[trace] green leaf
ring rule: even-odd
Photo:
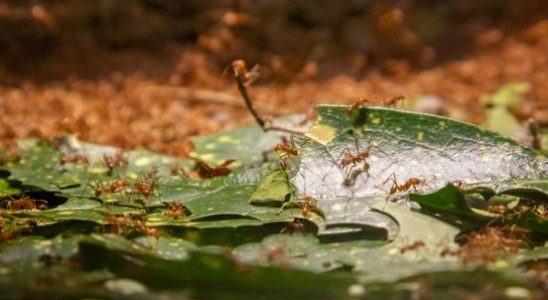
[[[361,236],[362,240],[352,242],[321,244],[318,238],[312,235],[295,234],[293,235],[271,235],[267,237],[260,243],[251,243],[242,245],[236,248],[234,252],[238,260],[247,264],[254,264],[267,266],[271,265],[273,266],[288,267],[317,272],[327,272],[339,269],[353,266],[360,258],[359,254],[365,249],[380,247],[386,244],[386,241],[372,240],[367,240],[367,235]]]
[[[447,185],[446,187],[436,192],[427,195],[411,194],[409,199],[418,203],[419,203],[423,212],[430,212],[431,214],[438,215],[449,222],[454,221],[459,225],[463,227],[467,225],[475,225],[482,222],[486,223],[493,218],[484,217],[476,213],[470,208],[466,202],[464,193],[459,189],[451,185]],[[452,220],[450,216],[456,216],[458,220]]]
[[[264,160],[263,153],[269,151],[280,141],[281,137],[287,135],[276,131],[271,131],[265,132],[258,126],[247,127],[239,128],[217,134],[211,135],[193,137],[192,139],[195,149],[192,155],[208,163],[215,164],[221,163],[228,159],[235,159],[245,165],[257,164]]]
[[[48,240],[40,238],[23,238],[12,242],[8,245],[3,247],[0,253],[0,261],[4,263],[32,266],[38,262],[40,258],[46,255],[52,257],[67,258],[73,255],[77,252],[77,240],[73,239],[66,239],[59,236],[51,240]]]
[[[194,181],[183,178],[172,177],[169,173],[171,166],[178,161],[173,158],[141,150],[128,152],[128,167],[122,170],[117,170],[111,177],[106,174],[107,169],[100,163],[104,153],[112,154],[116,152],[115,148],[82,143],[69,139],[65,148],[70,147],[70,151],[83,151],[90,159],[90,165],[69,165],[61,166],[59,162],[60,152],[47,145],[34,141],[23,143],[24,155],[22,160],[7,166],[13,179],[21,181],[26,186],[34,186],[47,191],[57,192],[62,196],[67,196],[69,200],[52,211],[34,213],[33,215],[47,218],[49,222],[64,221],[94,221],[100,224],[104,224],[104,214],[91,211],[74,211],[76,210],[98,208],[101,204],[94,199],[94,182],[103,182],[104,186],[120,178],[128,182],[130,186],[116,193],[110,194],[104,193],[99,197],[105,202],[132,206],[136,208],[146,206],[164,208],[163,202],[176,201],[181,202],[190,210],[190,215],[183,222],[216,218],[224,219],[228,217],[238,220],[248,218],[265,222],[278,222],[290,220],[292,215],[297,215],[297,210],[289,211],[279,215],[277,208],[252,206],[248,202],[251,195],[256,189],[259,181],[270,170],[268,167],[251,169],[243,171],[236,170],[226,178],[217,178],[206,181]],[[159,171],[157,184],[159,188],[153,194],[150,199],[143,199],[134,193],[132,184],[153,167]],[[155,224],[174,224],[160,215],[153,217],[151,222]],[[277,175],[284,176],[283,172]]]
[[[0,179],[0,198],[2,198],[10,196],[17,195],[21,193],[21,190],[18,188],[12,186],[8,180],[1,178]]]
[[[504,86],[495,93],[493,95],[485,96],[481,99],[482,103],[486,106],[485,111],[485,122],[483,123],[483,127],[506,136],[514,136],[522,127],[516,117],[511,113],[509,109],[518,105],[524,96],[530,89],[530,84],[525,82],[521,83],[511,83]]]
[[[296,174],[290,179],[300,196],[308,195],[316,198],[318,207],[325,212],[328,225],[332,222],[369,222],[370,218],[363,213],[382,199],[392,200],[404,198],[410,192],[426,193],[438,190],[451,182],[461,182],[465,185],[507,182],[507,188],[519,187],[515,180],[535,180],[548,177],[548,161],[532,150],[518,144],[512,140],[489,131],[467,124],[441,117],[386,108],[364,107],[350,115],[345,106],[321,105],[318,109],[318,122],[306,136],[295,140],[300,154],[300,164],[295,166]],[[347,151],[353,156],[367,150],[369,155],[365,160],[343,167],[342,160]],[[390,195],[390,191],[395,185],[394,178],[400,187],[411,178],[419,179],[421,183]],[[546,189],[539,192],[546,194]]]
[[[292,214],[286,214],[278,215],[278,208],[272,207],[251,205],[248,201],[257,188],[257,183],[250,183],[246,180],[240,181],[230,176],[240,176],[240,178],[247,178],[236,174],[232,174],[226,179],[222,180],[220,179],[207,182],[193,182],[185,180],[171,181],[163,182],[160,187],[161,198],[165,201],[174,201],[179,202],[186,206],[191,212],[189,220],[198,220],[206,218],[220,218],[224,216],[235,216],[252,218],[263,221],[274,221],[287,220]],[[156,204],[160,199],[155,199]],[[228,181],[231,183],[224,183]]]
[[[548,234],[548,220],[528,210],[524,212],[511,213],[503,216],[496,214],[484,213],[477,208],[472,209],[465,199],[465,194],[458,188],[449,185],[442,190],[426,195],[410,194],[410,200],[418,202],[421,206],[421,211],[444,219],[445,221],[453,223],[464,229],[469,229],[495,221],[505,224],[514,224],[544,235]],[[493,201],[490,197],[488,201]]]
[[[19,161],[11,162],[5,165],[6,170],[11,174],[9,179],[22,182],[26,189],[35,189],[61,193],[66,196],[79,197],[95,197],[95,189],[101,185],[106,186],[112,181],[121,179],[126,181],[131,186],[146,173],[154,169],[158,171],[158,178],[171,178],[171,168],[177,163],[180,167],[191,166],[191,162],[164,155],[159,155],[146,150],[138,150],[127,152],[125,156],[129,162],[126,168],[115,168],[113,174],[109,175],[107,167],[103,164],[103,155],[112,156],[120,150],[113,147],[82,143],[68,136],[65,140],[61,141],[58,150],[49,145],[37,140],[30,140],[19,143],[23,155]],[[60,159],[64,152],[68,156],[79,154],[87,156],[90,164],[61,164]],[[115,195],[104,193],[99,197],[106,201],[118,200],[132,197],[124,197],[123,192],[119,192]]]
[[[514,136],[522,127],[521,125],[514,115],[511,114],[506,107],[500,106],[494,106],[494,107],[486,109],[485,116],[485,122],[481,125],[485,128],[506,136]]]
[[[22,158],[17,161],[8,163],[4,166],[11,174],[9,179],[16,180],[24,183],[25,186],[30,186],[49,191],[58,191],[64,187],[77,186],[86,179],[79,177],[83,170],[84,166],[78,166],[79,170],[73,170],[73,172],[68,172],[60,166],[59,161],[61,154],[50,146],[36,140],[19,142],[22,153]]]
[[[250,204],[262,204],[267,203],[278,202],[280,206],[283,202],[287,201],[291,193],[291,189],[288,178],[287,174],[282,170],[275,170],[270,173],[264,176],[259,183],[256,189],[250,197]]]
[[[266,238],[260,243],[252,243],[239,246],[235,251],[236,255],[242,262],[263,265],[271,265],[295,268],[317,272],[323,272],[349,268],[358,273],[363,283],[396,280],[419,273],[443,270],[460,270],[463,266],[453,257],[439,255],[445,248],[454,250],[457,246],[453,241],[459,230],[455,227],[434,218],[410,210],[406,207],[391,203],[380,203],[374,209],[390,215],[396,220],[400,230],[390,243],[380,240],[374,232],[353,234],[352,239],[343,238],[337,242],[326,242],[322,236],[316,237],[309,235],[272,235]],[[404,253],[400,250],[415,242],[423,242],[424,246]]]
[[[369,107],[360,109],[357,113],[349,114],[345,106],[323,105],[318,107],[319,121],[305,139],[298,139],[297,145],[302,156],[298,174],[292,180],[299,193],[320,197],[349,197],[387,195],[392,183],[389,176],[394,175],[400,184],[413,177],[421,179],[425,182],[416,186],[417,190],[422,192],[440,189],[449,182],[458,181],[468,184],[505,181],[519,179],[535,179],[548,177],[548,161],[531,150],[518,144],[512,140],[474,126],[441,117],[391,109]],[[368,172],[363,171],[357,177],[353,186],[344,186],[345,176],[354,170],[363,169],[363,163],[358,163],[354,166],[344,167],[339,166],[347,148],[353,155],[370,148],[369,156],[365,161],[369,166]]]
[[[190,251],[190,255],[181,259],[175,258],[168,259],[157,254],[155,250],[119,238],[115,236],[100,236],[94,235],[83,241],[80,245],[81,253],[87,268],[95,269],[106,267],[119,276],[139,281],[154,289],[191,289],[196,297],[206,299],[246,298],[277,299],[290,297],[294,299],[308,299],[312,298],[337,299],[346,295],[347,289],[353,282],[352,278],[324,274],[320,275],[299,271],[260,267],[253,267],[242,265],[229,255],[222,254],[222,249],[195,249]]]
[[[515,83],[510,83],[505,85],[492,95],[484,96],[480,101],[485,105],[492,105],[497,106],[508,107],[519,104],[524,94],[530,91],[531,88],[529,83],[525,82],[519,82]]]

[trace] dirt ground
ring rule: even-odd
[[[398,95],[411,99],[425,97],[430,100],[419,101],[415,109],[442,114],[475,123],[483,121],[483,108],[478,99],[511,82],[528,82],[532,88],[518,114],[521,120],[532,118],[546,125],[548,120],[548,1],[382,1],[371,5],[369,1],[328,2],[314,5],[307,1],[220,1],[187,1],[175,2],[159,0],[105,1],[0,1],[0,145],[6,146],[22,138],[75,134],[82,140],[128,148],[145,147],[157,151],[184,156],[188,150],[188,136],[209,133],[251,123],[252,119],[239,96],[229,67],[231,61],[242,58],[251,66],[258,64],[261,76],[249,88],[259,112],[274,116],[295,113],[310,113],[316,103],[350,103],[358,97],[368,97],[378,101]]]

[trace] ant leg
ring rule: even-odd
[[[289,142],[292,147],[295,147],[295,144],[294,135],[290,135]]]
[[[349,148],[347,147],[346,146],[343,150],[342,155],[343,153],[345,158],[347,157],[351,157],[353,156]]]
[[[338,157],[337,160],[339,160],[338,164],[336,165],[340,168],[343,168],[347,166],[348,164],[344,161],[352,157],[352,155],[347,147],[346,146]]]
[[[397,182],[397,180],[395,174],[396,173],[392,173],[386,180],[382,182],[383,187],[389,180],[392,180],[393,184],[393,186],[399,186]]]

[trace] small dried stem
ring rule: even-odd
[[[542,151],[542,145],[539,135],[540,137],[539,130],[539,124],[532,119],[527,120],[527,126],[530,134],[532,138],[532,143],[531,143],[533,148],[539,151]]]
[[[254,118],[257,123],[264,131],[269,130],[265,126],[265,122],[254,109],[246,87],[246,82],[249,81],[247,68],[244,61],[240,60],[237,60],[232,63],[235,78],[240,92],[245,102],[246,106]]]

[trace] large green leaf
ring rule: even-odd
[[[355,222],[373,225],[377,222],[372,220],[375,213],[367,210],[383,199],[391,200],[404,198],[409,192],[416,191],[422,193],[432,192],[440,189],[450,182],[458,182],[464,186],[500,183],[506,183],[506,189],[521,187],[516,180],[533,180],[548,177],[548,161],[537,153],[495,133],[467,124],[441,117],[386,108],[364,107],[350,114],[345,106],[321,105],[318,109],[318,121],[308,134],[296,141],[301,161],[293,166],[295,175],[290,179],[300,196],[307,195],[317,198],[319,208],[326,213],[327,223]],[[342,162],[346,151],[353,155],[367,150],[369,154],[367,159],[343,167]],[[392,194],[390,190],[395,187],[394,178],[400,186],[413,177],[423,182]],[[546,194],[544,188],[534,188],[538,192]]]
[[[68,139],[57,149],[37,141],[29,141],[22,144],[23,156],[21,160],[5,165],[11,174],[10,179],[22,182],[24,187],[55,192],[67,200],[49,211],[20,212],[27,216],[43,218],[39,225],[50,225],[56,222],[77,221],[94,222],[98,224],[105,224],[106,214],[129,213],[145,207],[153,208],[155,212],[149,216],[149,223],[154,226],[174,225],[179,226],[204,226],[203,222],[224,220],[223,224],[213,225],[209,222],[206,226],[242,226],[242,219],[252,220],[255,225],[271,222],[286,222],[299,215],[299,209],[280,211],[277,207],[256,206],[249,203],[250,197],[265,174],[273,170],[268,166],[243,170],[234,170],[229,176],[203,181],[199,181],[170,175],[170,169],[175,163],[188,164],[186,161],[141,150],[131,151],[126,154],[128,162],[127,168],[116,168],[112,174],[108,174],[108,170],[102,162],[103,155],[114,155],[118,150],[112,147],[81,143],[73,139]],[[158,169],[157,186],[150,198],[146,199],[135,193],[133,184],[153,168]],[[187,210],[185,217],[176,220],[163,216],[166,208],[164,203],[173,201],[182,203]],[[128,186],[115,193],[103,193],[97,199],[94,193],[98,182],[105,186],[118,179],[128,182]],[[70,153],[85,153],[90,161],[90,165],[74,164],[60,164],[59,160],[62,151]],[[7,185],[2,191],[17,191]],[[234,225],[230,225],[228,219],[234,219]]]
[[[318,107],[319,118],[318,122],[305,138],[299,140],[298,146],[301,152],[301,161],[298,174],[293,178],[293,182],[300,193],[320,197],[347,197],[387,195],[392,183],[387,180],[393,173],[400,184],[413,177],[426,181],[415,188],[420,191],[432,191],[442,187],[449,182],[459,182],[470,184],[496,182],[519,179],[535,179],[548,177],[548,161],[532,150],[518,144],[512,140],[481,128],[442,117],[384,108],[366,107],[350,115],[344,106],[323,105]],[[346,148],[353,154],[370,148],[370,156],[365,160],[369,165],[369,170],[358,175],[354,184],[346,187],[343,183],[347,172],[362,167],[361,162],[352,168],[339,167]]]

